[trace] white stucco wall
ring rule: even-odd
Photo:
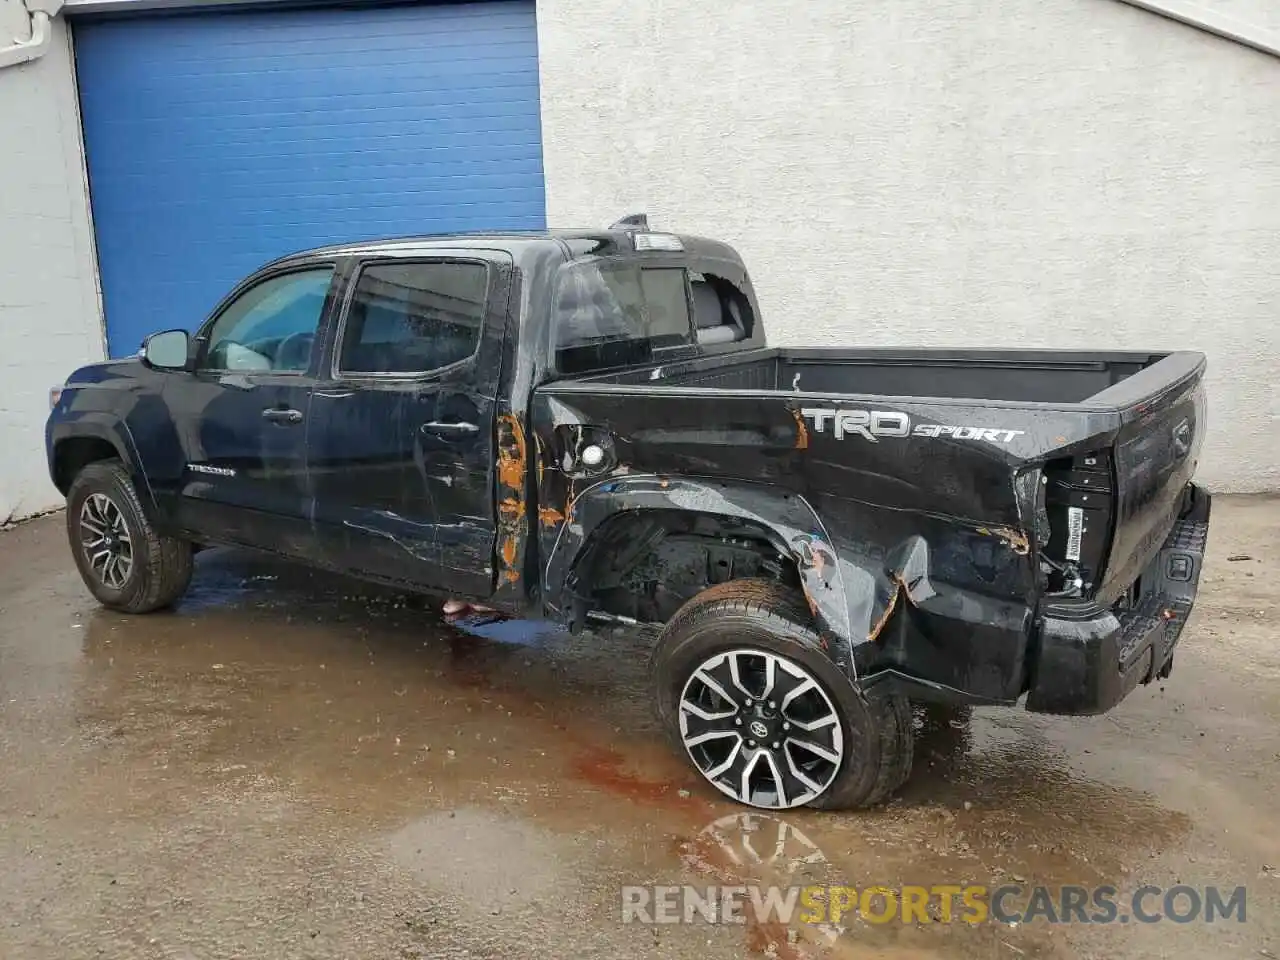
[[[103,343],[80,147],[78,117],[70,49],[65,24],[57,18],[49,50],[40,60],[0,69],[0,523],[21,518],[58,505],[62,499],[47,477],[42,432],[48,412],[48,391],[77,366],[103,358]],[[31,35],[25,11],[13,0],[0,0],[0,47]]]
[[[1217,490],[1280,489],[1280,61],[1110,0],[821,0],[727,4],[702,0],[538,0],[548,218],[553,225],[604,223],[626,212],[647,211],[655,224],[721,236],[734,242],[750,262],[773,343],[1198,349],[1208,353],[1211,427],[1198,476]],[[1247,19],[1272,1],[1233,0],[1232,13]]]

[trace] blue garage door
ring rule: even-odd
[[[534,3],[493,1],[462,4],[238,12],[76,22],[74,30],[86,149],[110,351],[114,357],[134,353],[146,333],[179,326],[194,329],[235,281],[271,258],[311,246],[367,238],[468,230],[541,228],[545,223]]]

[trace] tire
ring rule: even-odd
[[[95,598],[107,608],[133,613],[146,613],[169,606],[185,592],[192,575],[192,545],[186,541],[159,535],[146,516],[128,472],[118,459],[90,463],[76,476],[68,492],[66,521],[69,541],[80,575]],[[102,559],[103,550],[115,550],[116,562]],[[99,531],[110,530],[105,538],[98,538]]]
[[[747,805],[771,809],[808,806],[821,809],[852,809],[884,802],[909,777],[913,748],[913,725],[909,701],[874,688],[864,693],[829,659],[803,600],[786,587],[764,580],[737,580],[711,587],[687,602],[664,628],[651,659],[659,719],[679,749],[717,790]],[[760,700],[759,695],[781,690],[783,699]],[[736,665],[741,685],[728,689]],[[769,669],[774,676],[773,689],[765,691]],[[767,736],[762,739],[749,738],[751,729]],[[821,748],[827,756],[809,750],[806,745]],[[748,773],[746,789],[741,787],[743,772]]]

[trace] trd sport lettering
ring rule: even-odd
[[[910,422],[906,414],[892,412],[812,408],[803,408],[801,414],[813,419],[815,432],[824,433],[828,424],[833,422],[833,431],[836,439],[843,439],[846,434],[857,433],[872,442],[877,442],[877,436],[909,436]]]
[[[1025,431],[999,428],[934,424],[918,424],[912,429],[909,416],[900,412],[826,408],[802,408],[801,415],[812,420],[815,433],[825,433],[829,425],[836,439],[840,440],[850,434],[856,434],[871,442],[878,442],[880,437],[952,437],[956,439],[983,440],[994,443],[1006,443]]]
[[[956,426],[932,424],[917,424],[913,431],[913,435],[927,437],[952,436],[957,439],[979,439],[997,443],[1011,441],[1013,437],[1021,434],[1025,431],[994,428],[985,428],[970,426]]]

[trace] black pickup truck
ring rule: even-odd
[[[233,290],[193,335],[175,329],[149,336],[137,357],[83,367],[57,392],[46,432],[51,478],[66,497],[70,546],[87,586],[105,606],[138,613],[168,606],[184,593],[200,545],[234,544],[532,619],[665,624],[653,654],[654,695],[666,729],[710,784],[755,807],[851,807],[882,801],[908,777],[912,751],[911,701],[1015,705],[1053,714],[1105,712],[1138,685],[1166,675],[1196,594],[1208,528],[1210,495],[1191,483],[1205,427],[1202,354],[984,350],[769,348],[749,274],[732,247],[708,239],[655,232],[636,217],[605,230],[353,242],[271,262]]]

